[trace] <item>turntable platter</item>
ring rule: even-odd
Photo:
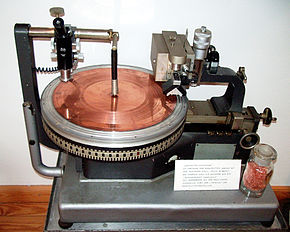
[[[188,105],[186,96],[174,96],[168,97],[163,94],[161,86],[155,82],[151,71],[141,68],[129,66],[122,66],[118,67],[119,93],[117,97],[111,97],[111,83],[110,66],[99,65],[78,69],[73,76],[73,80],[66,83],[62,82],[57,78],[50,83],[42,93],[41,102],[41,110],[44,129],[50,139],[65,151],[86,158],[107,161],[123,161],[140,159],[157,154],[174,144],[182,134]]]
[[[166,97],[162,92],[161,86],[154,81],[154,77],[150,74],[137,70],[123,68],[118,70],[119,93],[117,97],[111,96],[111,68],[103,68],[101,69],[94,69],[76,73],[73,77],[72,81],[66,82],[61,82],[55,89],[53,95],[53,104],[58,113],[68,120],[75,124],[86,128],[103,131],[128,131],[142,129],[159,123],[167,118],[174,110],[176,103],[176,96]]]

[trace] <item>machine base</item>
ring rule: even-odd
[[[173,174],[168,174],[152,181],[118,180],[93,180],[85,179],[81,174],[75,171],[74,157],[62,154],[60,158],[61,164],[66,163],[65,168],[65,172],[63,178],[55,178],[47,219],[45,231],[62,231],[58,224],[58,220],[65,223],[73,223],[72,227],[66,230],[73,231],[81,231],[85,230],[96,231],[151,231],[198,230],[222,228],[226,228],[230,227],[236,230],[267,229],[259,223],[274,220],[274,224],[270,228],[281,229],[281,225],[275,215],[278,204],[277,200],[270,186],[268,186],[263,196],[258,199],[246,199],[240,191],[193,191],[173,192]]]

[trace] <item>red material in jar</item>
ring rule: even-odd
[[[260,166],[256,163],[252,161],[253,162],[248,162],[245,172],[243,176],[243,182],[244,186],[250,190],[255,191],[259,191],[264,190],[267,184],[267,180],[269,168],[268,167]]]

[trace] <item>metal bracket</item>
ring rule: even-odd
[[[243,82],[234,71],[228,68],[222,67],[218,67],[217,74],[212,74],[207,70],[203,70],[200,84],[219,84],[224,83],[222,84],[228,83],[227,89],[224,95],[219,97],[211,97],[211,101],[215,109],[218,116],[224,116],[228,114],[228,112],[235,112],[242,113],[243,102],[245,93],[245,87]]]

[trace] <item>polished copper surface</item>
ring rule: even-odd
[[[147,73],[141,71],[123,68],[118,69],[119,93],[117,97],[111,97],[111,68],[98,68],[84,71],[74,74],[73,79],[67,83],[61,82],[55,89],[53,95],[53,104],[58,113],[71,122],[80,126],[92,129],[104,131],[127,131],[140,129],[152,126],[164,120],[171,114],[175,107],[176,103],[176,96],[166,97],[162,92],[161,86],[155,82],[153,76]]]

